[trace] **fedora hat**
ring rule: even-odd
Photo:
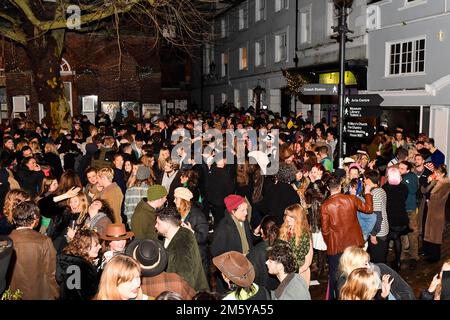
[[[141,273],[143,276],[150,277],[155,276],[159,274],[165,270],[168,262],[167,254],[165,249],[160,242],[153,240],[147,239],[141,240],[135,239],[129,244],[125,250],[125,254],[135,259],[141,266]]]
[[[230,280],[237,285],[245,288],[250,286],[253,282],[255,278],[255,270],[251,262],[242,253],[235,251],[230,251],[213,258],[213,262],[216,267]]]
[[[112,241],[119,240],[124,240],[129,239],[134,236],[134,233],[130,231],[131,232],[127,232],[124,224],[108,224],[106,228],[105,232],[99,236],[104,240]]]

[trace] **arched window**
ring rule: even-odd
[[[62,60],[60,68],[60,74],[61,76],[68,75],[72,75],[73,73],[69,64],[63,57]]]

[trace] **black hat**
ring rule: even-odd
[[[156,276],[165,270],[168,262],[167,254],[165,249],[160,242],[148,239],[142,240],[135,239],[129,244],[125,250],[125,254],[135,259],[141,266],[141,273],[143,276],[150,277]]]

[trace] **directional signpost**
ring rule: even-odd
[[[368,138],[372,136],[375,132],[375,128],[368,123],[364,122],[354,121],[346,121],[343,128],[343,132],[346,136],[354,138]]]
[[[346,136],[353,138],[369,138],[373,136],[375,132],[374,126],[366,122],[362,122],[359,118],[367,118],[378,117],[381,113],[380,105],[384,100],[379,94],[368,94],[366,95],[350,95],[345,97],[344,102],[344,115],[347,119],[344,123],[343,132]]]
[[[300,88],[300,92],[304,95],[338,95],[338,85],[328,84],[306,84]]]

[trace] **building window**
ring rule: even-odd
[[[255,11],[255,22],[266,19],[265,18],[266,2],[266,0],[256,0]]]
[[[286,32],[275,35],[275,62],[287,61],[287,33]]]
[[[265,55],[266,50],[265,45],[266,47],[266,43],[264,39],[261,40],[256,42],[255,45],[255,66],[259,67],[260,66],[264,66],[265,64],[265,59],[266,53]]]
[[[247,3],[244,3],[239,9],[239,30],[242,30],[248,28],[248,7]]]
[[[300,42],[301,44],[310,43],[311,41],[311,7],[309,7],[304,9],[300,10]]]
[[[278,12],[282,10],[283,9],[288,9],[288,0],[275,0],[275,12]]]
[[[228,74],[228,53],[226,52],[221,54],[221,75],[222,77],[226,77]]]
[[[337,26],[338,24],[338,18],[335,10],[335,6],[333,1],[329,0],[329,1],[327,4],[327,35],[330,36],[335,34],[335,33],[332,27]]]
[[[226,103],[228,99],[227,97],[227,93],[221,93],[221,102],[222,104]]]
[[[240,98],[240,91],[238,89],[234,89],[234,103],[235,107],[239,109],[241,107]]]
[[[398,75],[405,74],[420,73],[425,71],[425,39],[421,38],[408,41],[392,43],[388,43],[389,63],[388,75]]]
[[[226,21],[224,17],[222,20],[221,18],[221,38],[225,38],[226,36],[227,31],[226,28]]]
[[[204,57],[203,74],[207,75],[212,73],[211,67],[211,63],[214,62],[214,49],[213,45],[209,44],[205,44],[204,53]]]
[[[242,70],[248,70],[248,58],[247,47],[242,47],[240,48],[239,49],[239,69]]]

